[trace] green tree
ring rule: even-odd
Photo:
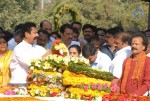
[[[143,2],[138,0],[135,0],[131,2],[127,1],[129,0],[124,1],[110,0],[94,0],[94,2],[91,0],[55,0],[57,1],[53,2],[52,8],[50,14],[50,15],[55,16],[54,12],[56,12],[58,8],[64,4],[72,5],[79,13],[81,18],[80,20],[83,24],[88,23],[90,23],[97,26],[97,27],[101,27],[108,28],[113,27],[119,24],[122,24],[125,29],[129,29],[131,28],[145,30],[147,27],[147,21],[148,21],[147,17],[148,13],[147,14],[148,7],[148,3]],[[141,17],[137,18],[133,17],[133,12],[134,8],[138,5],[140,5],[144,13]],[[64,21],[68,21],[68,23],[71,23],[72,20],[70,20],[70,15],[68,15],[68,12],[64,12],[61,17],[60,20],[63,22]],[[65,17],[65,20],[64,19]]]
[[[38,1],[40,0],[22,0],[24,1],[20,0],[0,0],[0,27],[1,25],[4,29],[8,30],[13,31],[14,28],[17,24],[22,23],[29,21],[36,22],[34,23],[39,24],[42,20],[47,18],[46,15],[42,14],[41,13],[39,2]]]

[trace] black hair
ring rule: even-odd
[[[49,41],[50,34],[45,30],[41,29],[39,31],[38,29],[38,34],[42,32],[42,34],[46,35],[48,38]]]
[[[57,37],[61,39],[61,35],[57,32],[59,31],[55,31],[51,32],[51,36],[52,35],[54,34],[58,36]]]
[[[82,55],[86,58],[90,57],[88,56],[92,56],[96,53],[97,49],[94,47],[95,46],[91,44],[87,44],[83,46],[82,51]]]
[[[94,42],[92,41],[100,42],[100,41],[99,37],[95,36],[92,36],[89,41],[89,43]]]
[[[72,26],[75,24],[77,24],[81,26],[82,28],[82,23],[78,21],[75,21],[71,23],[71,27]]]
[[[103,28],[97,28],[96,33],[98,33],[98,31],[103,31],[106,35],[107,31],[107,30]]]
[[[66,28],[72,29],[73,31],[73,28],[70,24],[66,23],[68,24],[63,24],[60,28],[60,32],[63,33],[64,33]]]
[[[13,39],[13,34],[9,31],[3,30],[5,31],[3,31],[7,39],[10,40],[12,37]]]
[[[24,24],[22,23],[20,24],[19,24],[14,28],[14,32],[15,32],[20,29],[22,30]]]
[[[78,36],[80,33],[77,28],[73,28],[73,32],[77,34]]]
[[[144,40],[143,41],[142,43],[145,47],[144,51],[146,51],[148,47],[149,42],[147,37],[140,32],[137,33],[133,35],[132,34],[131,41],[133,38],[140,37]]]
[[[124,30],[122,26],[117,26],[113,28],[117,30],[119,31],[117,32],[123,32]]]
[[[13,37],[19,36],[22,40],[23,38],[23,33],[22,29],[18,29],[15,33],[14,31]]]
[[[71,50],[69,49],[74,48],[77,50],[78,54],[81,54],[81,49],[79,45],[72,45],[67,49]]]
[[[0,36],[0,39],[4,39],[6,42],[7,44],[9,40],[8,39],[6,36]]]
[[[94,33],[95,29],[93,25],[89,24],[84,24],[86,25],[83,25],[82,31],[83,31],[88,28],[91,28]]]
[[[144,32],[150,32],[150,29],[149,29]]]
[[[115,38],[119,37],[120,36],[121,36],[121,40],[123,43],[128,42],[129,45],[131,45],[131,34],[130,34],[127,32],[120,32],[120,33],[115,35]]]
[[[107,34],[112,34],[110,35],[114,36],[120,32],[118,30],[114,28],[111,28],[107,30]]]
[[[30,33],[32,29],[32,27],[35,27],[36,29],[36,24],[32,22],[27,22],[23,25],[22,29],[23,33],[23,37],[25,37],[25,32],[26,32]]]

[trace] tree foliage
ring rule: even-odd
[[[50,14],[54,14],[55,10],[60,6],[63,4],[66,4],[73,5],[76,10],[80,13],[80,20],[83,24],[88,23],[95,25],[98,27],[108,28],[116,26],[121,24],[125,29],[129,29],[131,28],[143,30],[147,29],[148,17],[148,3],[137,0],[132,1],[126,0],[121,1],[113,0],[94,0],[94,2],[91,0],[74,0],[76,1],[68,0],[56,0],[55,3],[54,3],[51,11]],[[144,15],[141,16],[137,18],[132,15],[137,12],[135,11],[136,7],[136,6],[140,6],[140,7],[143,11]],[[64,20],[64,16],[61,17],[62,22],[67,20]],[[71,17],[67,16],[68,22],[71,23],[69,19]],[[68,15],[67,14],[65,11],[64,14],[64,15]]]
[[[32,21],[39,25],[40,22],[45,19],[50,20],[54,25],[54,17],[58,11],[60,7],[61,7],[65,4],[72,6],[79,15],[79,19],[78,20],[82,22],[84,24],[89,23],[97,26],[98,27],[108,28],[113,27],[119,24],[120,24],[126,29],[134,28],[138,29],[145,30],[147,29],[148,17],[148,2],[146,2],[139,0],[88,0],[44,0],[44,9],[41,10],[41,0],[0,0],[0,26],[4,28],[4,29],[13,30],[13,29],[17,24],[26,22],[27,21]],[[61,15],[60,19],[60,24],[66,23],[70,23],[74,20],[69,10],[64,12],[62,11],[60,15]],[[142,16],[136,18],[133,15],[134,10],[137,6],[141,7],[144,13]]]

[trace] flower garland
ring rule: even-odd
[[[28,85],[29,93],[31,96],[36,96],[47,97],[60,96],[60,94],[62,91],[62,90],[56,87],[57,88],[52,87],[54,88],[50,88],[47,86],[43,86],[45,85],[40,86],[36,84],[31,84],[29,87]]]
[[[150,97],[146,96],[142,96],[132,95],[123,94],[115,93],[109,93],[111,94],[107,94],[102,97],[103,101],[150,101]]]
[[[28,93],[26,87],[16,87],[18,86],[14,87],[13,86],[11,87],[10,85],[9,89],[4,90],[3,93],[5,95],[27,95]]]
[[[80,66],[80,63],[79,65],[75,64],[72,62],[70,62],[69,67],[67,69],[71,72],[73,72],[77,74],[83,74],[89,77],[96,78],[96,79],[100,79],[108,81],[111,81],[113,78],[113,74],[109,72],[101,71],[102,70],[93,69],[89,66]]]
[[[34,70],[31,72],[30,73],[27,77],[27,81],[29,85],[27,86],[29,94],[32,96],[41,96],[43,97],[48,96],[46,97],[55,96],[59,96],[62,91],[64,88],[62,84],[62,77],[61,73],[55,72],[43,72],[45,71],[34,69],[36,70]]]
[[[60,19],[63,13],[67,12],[71,13],[73,20],[75,21],[80,18],[79,15],[74,7],[70,5],[66,4],[63,5],[63,6],[59,8],[54,16],[54,21],[55,29],[57,29],[58,30],[61,24]]]
[[[58,40],[58,39],[54,41],[52,47],[52,53],[55,54],[63,56],[67,56],[68,50],[64,43],[60,40]]]
[[[44,60],[40,59],[35,59],[31,61],[30,69],[32,70],[36,70],[35,69],[44,71],[49,72],[56,71],[61,72],[73,64],[76,65],[80,65],[80,67],[86,66],[86,67],[90,65],[88,60],[83,57],[78,57],[80,58],[76,57],[72,57],[68,56],[65,57],[54,54],[55,55],[50,55],[45,58]]]
[[[119,88],[116,84],[111,84],[111,82],[99,79],[91,78],[86,76],[82,74],[76,74],[67,70],[66,69],[63,73],[63,85],[65,85],[70,86],[70,87],[66,89],[65,97],[68,98],[82,99],[84,100],[95,99],[97,97],[102,96],[111,92],[116,92],[120,89]]]
[[[86,100],[83,98],[85,98],[89,97],[93,99],[97,97],[105,95],[111,92],[118,92],[119,88],[116,84],[111,85],[105,84],[105,85],[98,83],[96,84],[92,83],[88,85],[84,84],[81,84],[74,87],[70,87],[68,88],[66,93],[65,96],[66,97],[80,99]],[[84,96],[86,97],[83,97]]]
[[[84,75],[80,74],[79,75],[71,72],[67,70],[66,69],[63,73],[63,85],[70,85],[75,86],[81,84],[89,84],[93,83],[97,84],[98,83],[102,84],[106,84],[110,85],[111,83],[112,82],[102,80],[100,79],[90,78]]]

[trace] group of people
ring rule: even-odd
[[[114,77],[111,83],[116,83],[120,88],[120,92],[123,93],[132,94],[143,95],[149,90],[150,86],[150,64],[149,66],[150,60],[150,48],[149,44],[150,38],[150,30],[145,31],[141,31],[133,30],[124,31],[122,27],[118,26],[109,29],[99,28],[93,25],[89,24],[82,25],[81,22],[76,21],[70,24],[64,24],[60,27],[59,31],[52,32],[52,24],[47,20],[40,22],[39,31],[35,23],[31,22],[25,22],[27,23],[17,25],[14,31],[12,38],[8,38],[8,35],[4,33],[4,31],[0,28],[0,71],[2,74],[2,78],[1,82],[3,86],[10,84],[25,84],[31,60],[37,58],[44,58],[52,53],[51,49],[53,42],[57,39],[61,39],[68,49],[68,55],[77,57],[82,56],[88,59],[92,68],[97,68],[107,72],[111,72]]]

